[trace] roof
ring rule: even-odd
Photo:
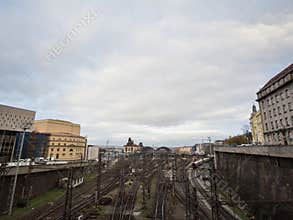
[[[33,113],[37,113],[35,111],[27,109],[15,107],[14,106],[10,106],[2,104],[0,104],[0,107],[10,109],[8,108],[12,109],[24,111]]]
[[[57,119],[38,119],[40,120],[35,120],[36,123],[41,122],[53,122],[58,123],[56,122],[71,124],[75,125],[79,125],[79,124],[69,121]]]
[[[280,79],[284,77],[290,73],[293,72],[293,64],[290,64],[290,65],[286,67],[286,68],[276,75],[271,79],[262,87],[260,91],[265,89],[270,86],[276,82]]]

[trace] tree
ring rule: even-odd
[[[224,144],[230,144],[228,145],[234,144],[239,145],[243,144],[247,144],[250,143],[250,139],[249,137],[251,136],[251,132],[246,133],[248,134],[238,135],[230,137],[224,141]]]

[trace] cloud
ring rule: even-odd
[[[7,5],[1,9],[1,22],[7,31],[0,35],[0,44],[4,50],[0,56],[1,76],[0,98],[5,104],[36,109],[38,118],[59,118],[81,123],[83,134],[87,134],[90,143],[104,143],[107,139],[116,144],[123,144],[129,136],[150,145],[155,144],[165,145],[192,144],[208,136],[216,139],[239,133],[243,124],[247,124],[251,106],[255,99],[257,90],[271,77],[291,62],[293,45],[293,12],[290,2],[284,1],[278,6],[272,1],[251,1],[251,5],[227,1],[220,5],[210,1],[203,2],[187,1],[172,1],[168,3],[161,1],[146,1],[139,3],[120,4],[116,5],[112,2],[90,3],[86,4],[76,1],[72,4],[49,1],[41,4],[26,4],[24,12],[14,5]],[[97,18],[73,39],[65,50],[51,62],[46,62],[46,54],[86,15],[89,10],[99,11]]]

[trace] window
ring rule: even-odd
[[[275,142],[276,141],[276,137],[275,134],[272,134],[272,138]]]
[[[273,112],[274,116],[276,116],[276,109],[274,107]]]
[[[280,121],[280,126],[283,127],[283,122],[281,118]]]
[[[271,104],[274,105],[273,95],[271,98]]]
[[[276,119],[275,121],[275,126],[277,130],[278,128],[278,123]]]
[[[274,130],[274,126],[273,122],[271,122],[271,126],[272,130]]]
[[[288,110],[291,111],[292,111],[291,101],[290,103],[289,101],[288,106]]]
[[[270,135],[268,135],[267,138],[268,142],[270,142]]]
[[[63,151],[66,151],[66,148],[63,148]]]
[[[54,151],[53,147],[52,149],[51,147],[51,151]]]
[[[287,99],[289,96],[288,89],[286,89],[285,92]]]
[[[56,159],[59,159],[59,154],[56,154]]]
[[[59,148],[57,148],[57,151],[59,151]]]
[[[278,114],[281,115],[281,109],[279,105],[278,108]]]
[[[276,103],[279,103],[278,98],[278,94],[276,94],[275,97]]]
[[[72,148],[68,151],[72,152],[74,150]]]
[[[270,109],[269,112],[269,117],[272,118],[272,114]]]
[[[286,113],[287,112],[285,103],[283,106],[283,112]]]
[[[286,126],[289,126],[289,122],[287,117],[285,117],[285,120]]]

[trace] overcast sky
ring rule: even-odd
[[[0,77],[0,103],[8,105],[35,110],[37,119],[53,118],[73,121],[82,125],[82,135],[87,135],[90,144],[105,144],[108,139],[111,144],[123,145],[130,136],[137,142],[142,142],[146,145],[188,145],[200,142],[203,137],[211,136],[214,140],[240,133],[243,125],[248,124],[251,106],[256,98],[256,92],[273,76],[291,63],[293,56],[293,7],[292,0],[249,0],[245,1],[225,0],[193,0],[97,1],[52,1],[13,1],[1,1],[0,6]]]

